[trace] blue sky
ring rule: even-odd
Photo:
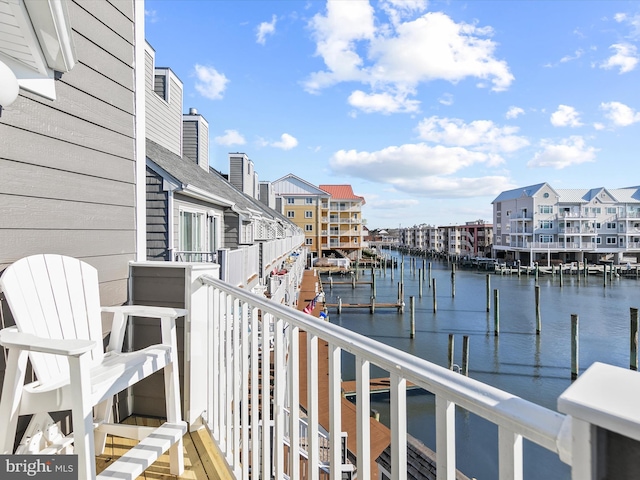
[[[223,172],[228,172],[228,152],[245,152],[253,161],[260,180],[273,181],[291,172],[313,184],[352,184],[355,193],[366,198],[363,214],[369,228],[405,227],[418,224],[449,225],[477,219],[492,220],[492,201],[501,191],[546,181],[556,188],[626,187],[640,184],[638,155],[640,148],[640,1],[499,0],[495,1],[359,0],[314,1],[226,0],[146,0],[146,37],[156,52],[156,66],[170,67],[184,83],[184,110],[194,107],[210,122],[210,165]]]

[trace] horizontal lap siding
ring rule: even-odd
[[[166,261],[170,260],[169,256],[168,219],[167,211],[168,209],[168,192],[163,191],[163,181],[161,177],[147,167],[146,188],[146,202],[147,210],[146,214],[147,236],[147,260],[153,260]]]
[[[53,101],[22,90],[18,99],[0,118],[0,266],[0,270],[22,257],[38,253],[57,253],[79,258],[98,268],[102,304],[121,304],[127,302],[128,263],[135,258],[135,182],[134,49],[133,0],[88,1],[69,1],[69,15],[77,56],[76,66],[56,83],[57,100]]]

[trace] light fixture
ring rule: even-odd
[[[2,108],[10,105],[15,101],[18,96],[19,90],[19,85],[16,77],[11,69],[0,60],[0,117],[2,113]]]

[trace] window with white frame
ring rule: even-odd
[[[552,243],[553,241],[553,235],[540,235],[539,237],[539,241],[542,243]]]
[[[617,237],[607,237],[606,240],[606,244],[609,245],[613,245],[617,244]]]
[[[615,207],[607,207],[606,209],[606,213],[609,214],[616,214],[617,212],[617,208]]]
[[[305,218],[313,218],[313,211],[305,211]]]
[[[204,250],[205,242],[205,221],[206,215],[202,212],[198,212],[185,210],[181,210],[179,216],[179,235],[180,241],[179,250],[186,252],[200,252]]]
[[[599,237],[594,237],[596,238],[591,238],[591,243],[601,244],[601,238]]]
[[[287,213],[287,217],[290,218],[294,218],[295,216],[295,211],[288,211]]]
[[[594,207],[590,210],[592,210],[592,213],[599,214],[601,213],[601,207]]]
[[[313,231],[313,225],[311,224],[306,224],[305,227],[305,231],[309,232],[312,231]]]
[[[599,222],[595,222],[594,225],[596,229],[600,229],[601,227],[601,223]]]
[[[308,204],[313,204],[313,198],[311,197],[306,197],[305,199],[305,203]]]
[[[293,197],[287,197],[287,204],[295,204],[295,198]]]
[[[607,222],[606,224],[606,228],[609,229],[616,229],[616,223],[614,222]]]
[[[551,205],[541,205],[539,206],[540,210],[540,213],[543,214],[552,214],[553,212],[553,206]]]
[[[624,237],[619,237],[619,245],[622,246],[624,245]]]
[[[549,220],[541,220],[540,223],[540,228],[543,229],[552,229],[553,227],[553,222]]]
[[[311,238],[306,238],[305,240],[305,244],[308,245],[313,245],[313,239]]]

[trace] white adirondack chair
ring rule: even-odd
[[[97,270],[91,266],[74,258],[57,255],[36,255],[19,260],[7,268],[0,279],[0,284],[17,325],[0,330],[0,344],[8,349],[8,358],[0,403],[0,454],[12,453],[19,415],[72,410],[74,453],[78,454],[79,480],[96,479],[95,455],[103,452],[107,433],[142,441],[101,474],[98,478],[135,478],[168,449],[171,474],[179,475],[183,473],[182,439],[187,427],[181,418],[179,389],[175,319],[187,312],[181,309],[135,306],[100,308]],[[164,372],[167,423],[157,429],[110,423],[111,419],[113,396],[162,368]],[[135,352],[122,353],[127,318],[132,315],[159,319],[163,342]],[[113,321],[108,347],[103,351],[101,312],[113,312]],[[24,385],[27,359],[29,358],[38,381]]]

